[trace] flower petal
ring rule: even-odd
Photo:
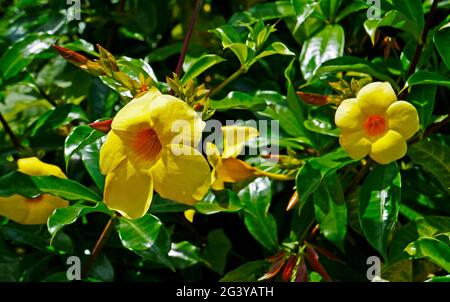
[[[154,189],[163,197],[182,203],[189,204],[193,204],[197,201],[202,199],[209,189],[211,181],[210,169],[206,159],[202,156],[200,152],[187,146],[170,145],[163,149],[160,160],[152,167],[151,171],[154,182]]]
[[[122,131],[128,132],[131,131],[137,131],[144,128],[149,128],[150,122],[149,106],[155,98],[161,94],[158,90],[152,90],[139,97],[132,100],[121,109],[115,116],[111,125],[112,129],[117,131],[120,136]]]
[[[370,151],[371,147],[371,143],[365,136],[364,131],[347,132],[343,131],[340,136],[339,142],[344,149],[349,155],[352,158],[357,160],[361,159],[367,155]]]
[[[390,83],[386,82],[375,82],[369,84],[365,86],[358,92],[357,97],[357,101],[361,111],[367,115],[380,114],[384,114],[387,109],[393,102],[397,101],[397,97]]]
[[[105,141],[102,146],[100,152],[100,169],[102,174],[106,175],[110,171],[114,170],[126,157],[126,151],[123,143],[120,137],[112,130],[108,134]]]
[[[208,161],[212,167],[215,167],[218,163],[220,159],[220,152],[216,145],[210,142],[207,142],[206,145],[205,152],[207,156]]]
[[[28,215],[28,208],[26,205],[26,198],[18,194],[7,197],[0,197],[0,215],[8,218],[18,223],[20,223],[24,221]]]
[[[358,104],[356,99],[345,99],[339,106],[335,114],[335,122],[336,126],[344,130],[355,130],[363,128],[364,119],[364,115],[359,108]]]
[[[419,129],[419,119],[417,111],[415,107],[411,104],[405,101],[398,101],[391,104],[387,110],[387,114],[389,129],[393,130],[401,134],[406,140],[413,136]]]
[[[26,205],[28,208],[28,214],[26,218],[20,223],[25,224],[46,224],[48,219],[56,208],[61,208],[69,206],[69,202],[59,197],[47,194],[43,194],[41,200],[36,201],[28,199],[26,201]]]
[[[407,149],[407,145],[405,140],[403,136],[397,132],[390,129],[385,135],[372,144],[370,155],[372,159],[381,164],[387,164],[401,158],[406,155]]]
[[[145,215],[149,208],[152,200],[153,192],[153,183],[151,175],[148,173],[142,173],[133,165],[131,161],[124,159],[113,170],[108,172],[105,182],[104,198],[105,202],[110,209],[115,210],[127,218],[136,219]]]
[[[175,144],[183,144],[193,147],[197,146],[201,139],[203,129],[205,124],[200,117],[188,104],[177,98],[169,95],[163,95],[156,97],[150,106],[150,113],[151,127],[156,133],[162,145]]]
[[[258,130],[252,127],[242,126],[222,126],[223,138],[223,143],[224,147],[222,157],[223,158],[237,157],[241,152],[244,147],[246,142],[251,139],[259,135]]]
[[[67,178],[66,176],[58,166],[50,164],[45,163],[41,161],[36,157],[30,157],[28,158],[22,158],[17,160],[18,171],[28,175],[37,176],[47,176],[51,175],[56,176],[62,178]]]
[[[228,182],[233,183],[245,180],[255,175],[255,173],[257,170],[256,168],[241,160],[234,158],[227,158],[222,160],[222,163],[216,167],[216,172],[217,178],[224,182]]]

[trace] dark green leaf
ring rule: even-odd
[[[370,244],[386,258],[387,247],[392,233],[397,223],[398,218],[399,206],[401,195],[401,177],[396,163],[394,162],[388,165],[378,165],[369,174],[363,184],[359,195],[360,205],[360,220],[363,233]]]
[[[407,98],[416,108],[418,112],[420,124],[422,129],[426,129],[430,122],[432,114],[434,108],[436,91],[436,85],[419,85],[411,87],[411,88]]]
[[[96,130],[86,125],[81,125],[74,128],[72,132],[68,135],[65,141],[64,148],[64,156],[66,165],[66,169],[67,169],[70,159],[74,154],[82,149],[88,145],[91,144],[100,138],[105,135],[104,133]]]
[[[181,84],[186,84],[188,81],[194,79],[204,72],[208,69],[215,65],[225,61],[226,60],[217,55],[212,54],[208,54],[202,56],[192,63],[193,64],[189,66],[189,68],[184,75],[181,80]]]
[[[435,238],[431,237],[423,237],[408,245],[405,249],[407,253],[415,258],[426,258],[443,268],[448,272],[450,272],[450,262],[448,261],[450,258],[450,249],[449,245]]]
[[[183,241],[178,243],[172,243],[171,249],[168,255],[169,255],[174,267],[180,269],[184,269],[192,266],[203,261],[202,257],[200,255],[200,248],[187,241]]]
[[[448,69],[450,69],[450,28],[442,28],[436,32],[433,38],[434,40],[435,45],[437,49]]]
[[[416,85],[423,85],[427,84],[443,86],[449,88],[450,88],[450,79],[444,75],[435,72],[425,71],[419,71],[410,76],[406,83],[405,88],[410,87]]]
[[[236,91],[231,91],[233,92],[228,93],[226,97],[221,100],[211,100],[210,105],[211,109],[214,109],[218,111],[224,111],[232,109],[238,109],[259,110],[263,110],[266,106],[264,99],[259,97],[250,95],[245,93]]]
[[[258,278],[264,274],[267,268],[269,263],[264,260],[257,260],[259,261],[254,261],[246,263],[231,271],[226,274],[219,282],[248,282],[257,281]]]
[[[150,214],[148,214],[138,219],[133,220],[122,217],[119,219],[119,223],[117,226],[118,233],[123,245],[127,248],[133,251],[147,250],[153,246],[155,242],[158,237],[162,224],[160,220],[157,217]]]
[[[222,275],[224,271],[227,261],[228,254],[232,246],[230,241],[222,229],[218,229],[212,231],[208,234],[206,246],[202,253],[202,257],[206,262],[208,266],[214,271]]]

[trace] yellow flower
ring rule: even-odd
[[[45,224],[48,218],[56,208],[68,207],[69,202],[59,197],[48,194],[43,194],[34,198],[28,198],[16,194],[9,197],[0,197],[0,214],[18,223],[31,225],[34,224]],[[34,157],[24,158],[17,161],[19,171],[25,174],[36,176],[44,176],[51,175],[63,178],[67,178],[58,166],[45,163]]]
[[[185,204],[193,204],[202,198],[210,188],[210,170],[207,161],[194,147],[200,142],[204,123],[195,111],[184,102],[179,99],[169,95],[163,95],[158,91],[154,89],[131,101],[118,112],[111,125],[112,130],[108,134],[100,153],[100,164],[101,172],[106,175],[104,195],[104,199],[109,208],[129,218],[136,219],[143,216],[149,208],[153,194],[153,190],[163,197]]]
[[[259,170],[243,161],[236,158],[240,153],[249,139],[259,136],[258,132],[255,128],[242,126],[222,126],[223,136],[223,151],[221,155],[217,147],[212,143],[208,142],[206,146],[206,152],[209,162],[213,168],[211,177],[212,187],[215,190],[224,190],[224,182],[235,183],[246,179],[253,176],[257,176]]]
[[[419,129],[419,120],[417,112],[414,106],[405,101],[398,101],[395,93],[390,84],[386,82],[374,82],[363,87],[358,93],[356,98],[344,100],[337,109],[335,116],[335,123],[341,129],[340,142],[341,145],[352,159],[360,159],[369,154],[372,159],[381,164],[387,164],[401,158],[406,154],[407,148],[406,140],[412,137]]]

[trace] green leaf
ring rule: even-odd
[[[258,260],[256,261],[248,262],[229,272],[225,276],[220,279],[220,282],[250,282],[255,281],[264,274],[268,266],[268,262],[264,260]]]
[[[262,110],[266,107],[266,103],[264,99],[256,96],[253,96],[249,94],[237,91],[232,91],[228,93],[226,97],[220,100],[211,100],[210,105],[211,109],[214,109],[218,111],[224,111],[232,109]]]
[[[399,87],[394,79],[386,75],[388,73],[374,65],[366,60],[360,58],[349,56],[344,56],[324,62],[316,71],[314,76],[307,81],[311,83],[316,80],[317,80],[322,76],[328,73],[347,72],[351,71],[364,73],[369,75],[380,80],[386,81],[390,83],[396,90],[399,90]]]
[[[182,43],[180,42],[181,43],[176,43],[169,45],[160,47],[156,49],[151,51],[149,55],[145,58],[147,59],[149,63],[156,62],[161,62],[167,59],[172,56],[180,53],[182,48]]]
[[[189,209],[191,209],[191,207],[185,204],[182,204],[171,200],[165,199],[160,196],[155,194],[153,197],[151,205],[149,209],[150,213],[166,213],[183,212]]]
[[[327,25],[318,33],[306,41],[303,45],[299,60],[300,62],[300,68],[305,79],[308,80],[313,77],[314,74],[321,64],[332,59],[342,56],[345,43],[345,38],[344,29],[339,25]]]
[[[299,200],[300,205],[304,204],[311,194],[319,188],[323,180],[326,176],[355,161],[350,158],[344,150],[338,149],[337,151],[329,153],[323,156],[312,158],[306,161],[304,165],[299,170],[296,177],[296,183]]]
[[[81,125],[74,128],[73,130],[66,138],[64,146],[64,156],[66,167],[66,171],[70,160],[73,155],[88,145],[93,143],[97,140],[105,135],[105,133],[96,130],[86,125]]]
[[[18,194],[30,198],[34,198],[44,193],[55,195],[68,200],[83,200],[95,202],[98,202],[102,200],[97,194],[79,183],[78,182],[53,176],[31,176],[15,171],[0,177],[0,196],[10,196],[14,194]]]
[[[24,38],[8,47],[8,48],[0,59],[0,70],[4,79],[8,79],[16,75],[32,62],[38,55],[44,51],[49,49],[51,45],[55,43],[56,39],[54,36],[43,34],[30,34]]]
[[[345,18],[350,15],[358,12],[362,10],[366,10],[370,7],[368,3],[363,1],[355,1],[345,5],[342,10],[341,9],[336,17],[336,22],[339,22]]]
[[[131,58],[125,56],[121,56],[117,61],[117,65],[119,66],[121,72],[125,73],[133,79],[139,82],[139,75],[142,74],[145,76],[151,77],[155,83],[158,83],[157,78],[152,68],[148,63],[141,59],[137,59]]]
[[[117,229],[118,233],[123,245],[128,249],[133,251],[137,251],[146,250],[153,246],[159,234],[162,224],[162,223],[157,217],[150,214],[148,214],[138,219],[133,220],[122,217],[119,220],[119,224],[117,225]]]
[[[423,237],[408,245],[405,249],[407,253],[415,258],[427,258],[432,262],[438,265],[444,269],[448,272],[450,272],[450,262],[448,261],[450,258],[450,249],[449,245],[435,238],[431,237]]]
[[[256,61],[265,57],[277,54],[282,55],[287,55],[291,56],[295,54],[289,50],[283,43],[279,42],[274,42],[266,48],[256,56],[254,57],[249,65],[251,65],[256,62]]]
[[[218,273],[222,275],[224,271],[225,267],[227,263],[227,258],[232,246],[230,241],[222,229],[218,229],[212,231],[208,234],[206,246],[202,253],[202,257],[206,262],[209,268]]]
[[[178,269],[184,269],[192,266],[198,263],[202,263],[204,261],[200,255],[200,248],[187,241],[183,241],[178,243],[172,243],[171,250],[168,254],[174,267]]]
[[[157,238],[153,245],[149,249],[143,250],[134,250],[134,252],[142,257],[147,260],[164,265],[173,271],[174,271],[174,267],[171,261],[171,259],[168,255],[171,249],[171,241],[170,236],[168,232],[164,226],[161,226],[161,228]]]
[[[295,25],[292,31],[294,33],[298,31],[301,25],[305,22],[308,17],[312,15],[316,7],[319,2],[318,0],[292,0],[292,3],[295,15]]]
[[[250,24],[255,23],[261,20],[265,21],[270,20],[283,18],[288,16],[292,16],[295,14],[292,6],[290,1],[276,1],[274,2],[257,4],[253,6],[247,11],[235,13],[230,19],[228,23],[233,25]]]
[[[318,189],[313,194],[313,199],[316,218],[320,226],[320,230],[323,235],[342,250],[344,250],[344,242],[346,234],[347,216],[347,210],[342,186],[336,172],[325,177]]]
[[[359,195],[360,205],[360,218],[363,234],[371,245],[386,258],[388,242],[396,224],[398,219],[399,205],[401,197],[401,177],[396,163],[394,162],[388,165],[378,165],[369,174],[363,184]]]
[[[433,38],[434,42],[435,45],[439,53],[447,67],[447,69],[450,69],[450,28],[442,28],[436,32]]]
[[[242,207],[239,198],[235,192],[227,189],[221,191],[215,192],[210,191],[202,200],[194,205],[196,211],[203,214],[208,215],[224,212],[230,213],[239,211]]]
[[[381,278],[388,281],[393,282],[412,282],[413,273],[413,269],[412,260],[404,259],[397,262],[387,265],[383,265],[381,272]]]
[[[422,6],[423,1],[419,0],[396,0],[392,1],[393,7],[405,15],[408,19],[412,21],[415,26],[419,35],[424,27],[424,14]]]
[[[313,118],[306,120],[304,123],[305,128],[313,132],[315,132],[321,134],[335,137],[339,137],[340,131],[338,128],[334,128],[330,122],[317,118]]]
[[[375,45],[375,38],[376,32],[378,28],[388,26],[396,28],[412,34],[417,40],[420,36],[421,30],[409,17],[400,12],[396,10],[393,10],[386,13],[380,20],[374,19],[369,19],[364,22],[364,28],[371,39],[373,45]]]
[[[449,232],[450,228],[450,218],[441,216],[425,216],[423,217],[419,217],[398,229],[394,236],[390,245],[389,254],[389,261],[390,263],[407,258],[404,251],[408,244],[417,240],[421,237],[432,237],[439,233]]]
[[[411,88],[407,98],[409,102],[411,102],[416,108],[418,112],[419,117],[419,121],[422,129],[426,129],[430,123],[435,103],[435,99],[437,87],[436,85],[419,85],[411,87]]]
[[[181,79],[181,84],[185,84],[190,80],[194,79],[208,69],[217,64],[225,61],[226,60],[217,55],[211,54],[206,54],[208,55],[204,55],[199,58],[194,62],[192,64]]]
[[[447,77],[441,74],[435,72],[425,71],[419,71],[410,76],[405,85],[405,86],[404,90],[406,87],[410,87],[416,85],[432,84],[442,86],[449,88],[450,88],[450,79]]]
[[[97,141],[93,143],[86,146],[79,152],[84,166],[93,180],[97,187],[101,190],[102,192],[104,188],[105,176],[101,173],[100,168],[100,154],[101,142]]]
[[[47,222],[47,226],[48,230],[53,238],[57,233],[59,231],[66,226],[72,224],[79,218],[93,212],[99,212],[111,215],[113,212],[108,209],[104,203],[99,203],[94,206],[89,206],[81,204],[75,204],[68,207],[56,209],[53,213],[49,218]]]
[[[408,148],[408,155],[412,160],[416,164],[422,166],[423,169],[434,176],[439,182],[443,186],[444,191],[449,192],[450,186],[450,148],[439,143],[439,142],[429,139],[425,139],[427,140],[422,140]]]
[[[271,188],[271,181],[267,178],[258,178],[239,192],[239,197],[242,203],[245,215],[244,216],[244,221],[247,228],[254,238],[266,248],[271,251],[275,251],[278,247],[277,228],[276,222],[273,216],[268,212],[269,210],[272,195]]]
[[[343,1],[344,0],[323,0],[321,1],[320,2],[320,8],[324,15],[324,17],[330,20],[334,20],[338,10],[341,5]]]

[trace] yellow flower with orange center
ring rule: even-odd
[[[335,116],[335,124],[341,129],[340,140],[341,145],[351,158],[356,159],[361,159],[367,155],[380,164],[387,164],[403,157],[407,151],[407,145],[406,141],[414,135],[419,129],[419,120],[417,111],[414,106],[405,101],[398,101],[395,93],[391,85],[386,82],[374,82],[363,87],[358,93],[356,98],[344,100],[337,109]]]
[[[33,198],[28,198],[17,194],[7,197],[0,197],[0,215],[4,216],[18,223],[30,225],[39,224],[46,224],[48,217],[52,214],[55,209],[69,206],[69,202],[59,197],[48,194],[43,194]],[[18,171],[28,175],[37,176],[47,176],[51,175],[62,178],[67,178],[59,167],[45,163],[34,157],[30,157],[17,160]]]
[[[139,97],[134,99],[121,109],[114,118],[109,132],[100,152],[100,164],[101,172],[106,175],[104,194],[104,200],[108,207],[129,218],[136,219],[142,217],[149,209],[154,191],[164,198],[191,205],[202,199],[209,189],[210,185],[210,170],[207,161],[195,147],[200,142],[204,123],[199,115],[189,106],[178,98],[168,95],[162,95],[157,89],[153,89]]]

